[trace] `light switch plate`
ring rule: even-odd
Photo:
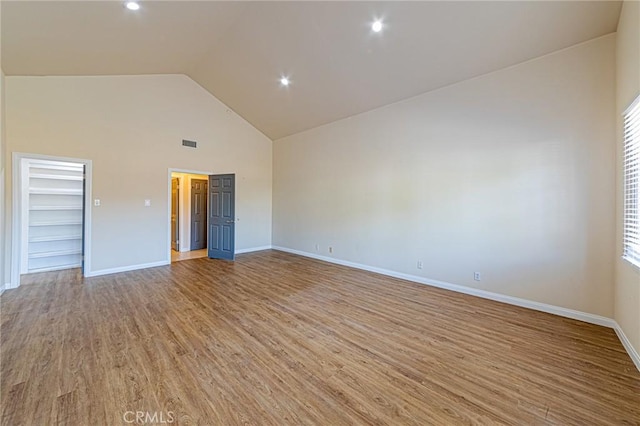
[[[151,205],[151,200],[149,199],[145,199],[144,202],[145,207],[150,207]]]

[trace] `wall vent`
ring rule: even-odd
[[[196,148],[197,146],[197,142],[195,141],[186,140],[182,140],[182,145],[187,147]]]

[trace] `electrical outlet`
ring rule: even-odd
[[[481,273],[479,272],[474,272],[474,280],[477,281],[481,281]]]
[[[315,244],[315,250],[318,251],[319,251],[319,244]]]
[[[418,269],[422,269],[423,267],[423,262],[421,261],[417,261],[417,267]]]
[[[333,253],[333,249],[330,245],[328,248],[328,252],[331,253]]]

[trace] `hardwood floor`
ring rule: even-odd
[[[208,251],[205,247],[205,249],[195,250],[182,252],[178,252],[174,250],[171,250],[171,261],[174,262],[199,258],[208,257]]]
[[[126,425],[138,415],[149,424],[169,423],[185,425],[386,424],[440,425],[467,424],[521,424],[604,425],[640,424],[640,375],[611,329],[274,251],[240,255],[235,263],[198,258],[158,268],[85,279],[76,270],[30,276],[31,282],[1,296],[1,388],[3,425]]]

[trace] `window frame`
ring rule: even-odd
[[[622,258],[640,270],[640,95],[638,95],[623,113],[622,144],[623,199],[622,214]],[[629,237],[629,233],[635,234]]]

